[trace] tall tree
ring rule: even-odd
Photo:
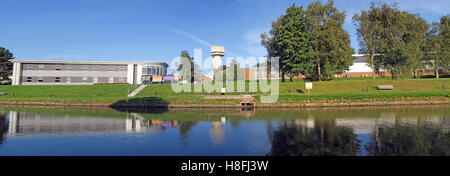
[[[422,67],[424,65],[422,61],[423,55],[423,48],[426,41],[426,34],[429,27],[427,23],[420,16],[411,14],[407,12],[399,10],[399,9],[396,3],[389,5],[385,2],[378,7],[372,5],[370,10],[379,13],[377,18],[373,19],[379,25],[375,28],[377,40],[375,50],[379,55],[375,56],[374,61],[374,67],[383,69],[391,72],[393,80],[402,75],[407,75],[413,72],[416,77],[418,72]]]
[[[315,79],[320,80],[324,75],[326,79],[331,79],[333,74],[340,73],[348,70],[354,59],[352,55],[354,52],[350,45],[350,35],[342,28],[345,21],[345,13],[340,11],[334,7],[334,1],[331,0],[324,4],[319,1],[317,1],[310,3],[306,11],[306,24],[311,37],[310,44],[314,52],[314,62],[316,66],[316,71],[317,73]]]
[[[262,34],[262,45],[266,46],[270,57],[280,57],[280,69],[282,73],[282,80],[284,83],[284,76],[286,73],[290,74],[291,82],[293,74],[302,74],[309,75],[312,70],[313,65],[311,58],[312,51],[309,45],[309,36],[305,22],[305,13],[302,6],[298,7],[294,4],[286,10],[286,14],[279,17],[278,20],[272,23],[272,28],[270,31],[270,37],[267,33]]]
[[[12,62],[9,61],[12,59],[13,59],[13,54],[8,50],[2,47],[0,47],[0,79],[3,80],[9,80],[9,77],[12,73],[12,66],[13,66]]]
[[[444,63],[446,59],[447,60],[443,51],[443,44],[441,32],[440,28],[439,23],[433,22],[430,31],[428,32],[426,45],[424,48],[426,62],[429,67],[432,68],[436,75],[436,78],[439,78],[439,66],[443,65],[443,61]]]
[[[369,58],[367,61],[370,66],[372,70],[372,76],[375,80],[375,74],[376,70],[374,62],[374,57],[376,53],[379,33],[381,13],[379,8],[375,8],[375,3],[371,2],[370,10],[363,10],[359,13],[353,16],[353,22],[357,29],[357,33],[358,37],[360,46],[360,53],[365,53]]]
[[[196,79],[200,79],[202,74],[202,72],[200,68],[197,64],[194,63],[194,58],[190,56],[189,52],[187,50],[183,50],[180,56],[181,60],[177,70],[180,72],[184,79],[190,81],[192,84]]]
[[[450,21],[450,14],[442,17],[441,17],[439,26],[441,31],[440,35],[439,36],[441,43],[441,56],[442,56],[438,63],[444,70],[447,70],[450,66]]]

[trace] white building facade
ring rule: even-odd
[[[12,60],[13,66],[12,85],[89,85],[99,83],[119,83],[140,84],[144,83],[144,79],[152,78],[154,76],[163,76],[167,74],[167,69],[168,65],[164,62],[121,62],[99,61],[77,61],[55,60],[18,60]]]

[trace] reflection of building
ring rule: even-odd
[[[119,62],[97,61],[78,61],[56,60],[14,60],[13,61],[13,74],[12,85],[55,85],[82,84],[109,83],[118,83],[141,84],[150,80],[152,76],[162,76],[167,74],[167,64],[163,62]]]
[[[314,118],[310,117],[306,118],[308,119],[296,119],[294,122],[295,125],[308,128],[309,129],[313,129],[315,127],[315,123]]]
[[[106,132],[156,132],[162,130],[166,127],[178,126],[178,122],[172,121],[165,123],[161,120],[161,124],[153,124],[151,119],[150,121],[138,116],[132,115],[132,117],[122,118],[87,117],[75,117],[52,115],[45,115],[32,113],[11,111],[9,114],[9,127],[8,134],[11,135],[46,134],[83,133]]]
[[[213,122],[211,123],[212,125],[210,131],[210,135],[212,142],[216,144],[220,144],[223,143],[224,139],[224,130],[221,122]]]
[[[429,116],[421,118],[412,116],[407,116],[397,117],[392,113],[385,113],[381,114],[379,118],[373,117],[364,117],[342,118],[336,118],[335,122],[337,126],[345,127],[353,129],[355,134],[371,134],[379,127],[394,127],[395,125],[410,126],[415,126],[419,125],[431,128],[441,129],[445,132],[448,132],[450,128],[450,123],[448,123],[448,118],[442,118],[439,116]]]

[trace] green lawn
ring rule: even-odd
[[[0,96],[0,100],[26,100],[37,101],[56,100],[79,101],[114,101],[127,98],[127,91],[132,91],[136,85],[122,84],[111,84],[109,85],[72,85],[50,86],[13,86],[9,85],[5,86],[0,86],[0,92],[6,92],[8,95]]]
[[[357,100],[371,98],[423,97],[449,97],[450,91],[450,78],[432,79],[404,79],[394,80],[383,78],[374,80],[369,78],[342,78],[329,81],[313,82],[313,89],[310,96],[306,93],[304,80],[294,80],[294,82],[280,82],[279,102],[283,103],[298,102],[308,100]],[[134,89],[136,85],[120,84],[110,84],[112,85],[66,86],[0,86],[0,92],[6,92],[8,95],[0,96],[0,100],[55,101],[94,102],[112,102],[129,99],[127,96],[128,92]],[[216,95],[221,93],[213,92],[214,93],[201,92],[184,92],[178,93],[174,92],[169,84],[151,84],[132,99],[139,99],[152,100],[147,97],[155,97],[160,100],[175,104],[234,104],[240,100],[223,99],[217,100],[209,100],[203,99],[203,95]],[[226,94],[250,94],[255,95],[257,99],[262,95],[267,94],[258,90],[258,92],[248,92],[248,81],[246,84],[246,92],[235,92]],[[389,84],[394,85],[395,90],[377,90],[375,86]]]
[[[279,102],[311,100],[350,99],[383,98],[412,97],[448,97],[450,88],[450,79],[446,78],[442,79],[407,79],[393,80],[384,78],[375,80],[366,78],[343,78],[330,81],[313,82],[313,89],[308,96],[304,80],[294,80],[294,82],[280,82]],[[214,93],[201,92],[187,92],[177,93],[173,92],[170,85],[150,85],[136,96],[141,97],[156,96],[170,102],[181,103],[205,103],[218,104],[231,102],[235,102],[238,100],[204,100],[202,95],[216,95],[221,93],[213,92]],[[250,94],[255,95],[257,99],[262,95],[267,94],[260,91],[256,92],[248,92],[248,88],[246,92],[236,92],[227,94]],[[395,90],[377,90],[377,85],[394,85]],[[245,86],[248,87],[248,82]]]

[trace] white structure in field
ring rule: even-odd
[[[213,57],[212,60],[212,69],[219,69],[222,65],[222,58],[224,55],[224,47],[222,46],[216,46],[216,45],[211,47],[211,56]]]

